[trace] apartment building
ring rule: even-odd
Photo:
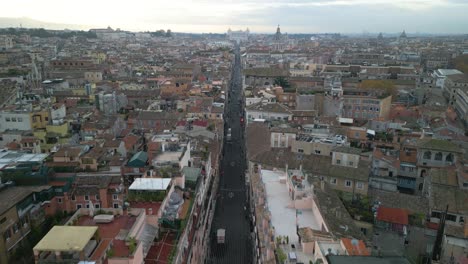
[[[430,185],[431,184],[429,175],[431,168],[447,168],[454,165],[457,161],[459,156],[462,152],[459,146],[449,141],[429,138],[430,139],[420,139],[417,143],[417,171],[416,184],[418,193],[422,194],[427,193]]]
[[[343,101],[342,116],[346,118],[363,119],[367,119],[382,118],[386,119],[389,117],[392,98],[392,95],[386,96],[376,96],[369,93],[345,93]]]
[[[446,77],[443,88],[443,94],[444,96],[448,101],[450,105],[455,105],[456,102],[458,98],[457,93],[457,89],[461,89],[461,90],[466,92],[468,89],[468,74],[453,74],[455,75],[450,75]]]
[[[2,132],[8,130],[16,130],[25,131],[32,130],[32,126],[30,116],[30,112],[25,110],[4,110],[0,111],[0,132]]]
[[[455,94],[455,100],[454,107],[459,119],[463,122],[465,126],[468,126],[468,89],[458,88],[457,87]]]
[[[0,190],[0,233],[2,234],[2,238],[0,238],[0,263],[14,263],[15,261],[12,255],[17,247],[21,246],[22,242],[26,240],[28,235],[31,231],[32,224],[36,221],[40,222],[44,220],[37,212],[40,208],[39,201],[37,193],[50,188],[49,186],[37,187],[7,187],[1,183]]]
[[[346,143],[346,137],[338,135],[334,137],[330,136],[331,137],[319,137],[305,134],[301,134],[296,136],[292,142],[291,149],[292,152],[308,155],[314,154],[319,155],[328,156],[332,156],[332,152],[335,147],[347,144]]]
[[[271,132],[270,136],[271,138],[271,147],[274,148],[290,148],[292,145],[292,143],[295,138],[298,131],[297,129],[286,127],[274,127],[270,130]]]
[[[433,72],[432,76],[434,79],[435,83],[435,87],[440,88],[442,89],[444,86],[445,80],[447,77],[448,76],[458,74],[464,74],[458,70],[454,69],[438,69]]]
[[[246,108],[247,123],[251,122],[255,119],[264,119],[270,121],[290,121],[292,117],[292,112],[285,106],[281,104],[275,103],[271,103],[267,104],[260,102],[261,103],[254,104],[247,107]]]

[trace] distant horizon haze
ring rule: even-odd
[[[86,30],[90,28],[104,28],[109,26],[130,31],[155,31],[161,29],[170,29],[175,32],[200,33],[225,33],[229,27],[233,30],[244,30],[248,27],[252,33],[274,33],[279,23],[283,33],[335,33],[352,34],[363,32],[382,33],[393,33],[405,31],[409,33],[421,32],[431,34],[468,34],[468,17],[465,12],[468,8],[468,0],[236,0],[200,0],[196,1],[184,0],[172,1],[144,0],[133,3],[121,0],[109,1],[97,1],[85,0],[79,1],[43,0],[19,0],[2,3],[0,11],[0,27],[37,27],[52,29],[75,29]]]

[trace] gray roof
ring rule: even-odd
[[[333,264],[410,264],[410,263],[406,258],[398,256],[392,256],[390,257],[386,256],[382,257],[374,256],[348,256],[342,255],[336,256],[332,255],[334,256],[327,256],[328,262],[328,263]]]
[[[338,196],[336,192],[332,191],[328,184],[324,180],[323,182],[317,181],[314,184],[314,192],[316,196],[315,200],[322,215],[327,225],[335,236],[342,238],[345,237],[352,237],[358,239],[366,239],[358,227],[357,227],[352,218],[346,209]]]
[[[457,74],[463,74],[463,73],[456,69],[439,69],[436,71],[445,76]]]
[[[337,152],[351,154],[358,155],[362,153],[362,149],[354,148],[352,147],[340,146],[333,149],[333,152]]]
[[[8,187],[4,189],[0,190],[0,215],[5,213],[8,210],[23,200],[34,192],[39,192],[46,189],[50,188],[50,186],[23,187],[17,187],[13,186],[15,187]]]
[[[459,189],[458,186],[455,187],[436,184],[432,184],[431,200],[433,205],[432,208],[436,210],[441,211],[445,210],[447,205],[449,205],[448,211],[453,213],[462,214],[464,215],[468,214],[468,192],[464,190]]]
[[[292,133],[296,134],[298,133],[298,129],[297,128],[287,127],[276,126],[274,127],[273,127],[269,130],[272,132],[288,133]]]
[[[246,131],[246,136],[245,134],[246,141],[247,153],[248,157],[253,157],[260,153],[264,151],[270,150],[270,132],[267,124],[263,123],[254,123],[256,122],[248,124]]]
[[[461,151],[460,147],[455,144],[452,142],[445,140],[435,139],[429,138],[431,139],[422,139],[417,142],[417,146],[422,149],[436,150],[443,151],[452,152],[456,152],[460,153]]]
[[[287,163],[290,168],[298,168],[302,164],[304,171],[320,176],[328,176],[345,179],[350,179],[367,182],[369,175],[369,162],[364,160],[359,160],[358,168],[348,167],[336,165],[332,165],[332,158],[328,156],[316,155],[313,154],[309,155],[294,153],[288,150],[278,149],[270,149],[257,154],[249,159],[252,161],[260,164],[278,168],[284,168]]]
[[[447,78],[456,83],[468,83],[468,74],[456,74],[452,75],[448,75]]]
[[[249,111],[272,112],[275,113],[289,114],[292,114],[292,112],[285,106],[281,104],[277,103],[271,103],[265,104],[261,102],[255,104],[253,104],[246,107],[246,110]]]

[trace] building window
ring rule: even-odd
[[[72,201],[75,201],[76,200],[76,196],[74,195],[72,195],[71,198]]]
[[[76,207],[76,209],[81,209],[82,207],[82,205],[81,204],[77,204]]]
[[[360,229],[363,234],[366,235],[367,235],[367,229],[362,227]]]
[[[96,208],[100,208],[100,204],[98,203],[93,206]]]
[[[100,199],[99,195],[95,195],[95,199],[98,200]]]
[[[84,198],[85,201],[88,201],[89,199],[89,195],[85,195]]]
[[[353,162],[351,161],[347,164],[349,164],[349,166],[353,166]]]
[[[19,227],[18,223],[16,223],[13,225],[13,229],[14,233],[17,233],[19,231]]]
[[[88,202],[85,207],[89,209],[90,208],[90,204]]]
[[[352,182],[350,180],[346,180],[345,182],[345,186],[348,187],[352,187]]]
[[[321,151],[319,150],[315,150],[315,154],[321,154]]]
[[[17,122],[16,117],[12,117],[11,120],[12,122],[16,122],[16,120]]]
[[[424,151],[423,158],[426,159],[431,159],[432,153],[430,151],[426,151],[425,153]]]
[[[117,194],[113,194],[113,200],[118,200],[118,195]]]
[[[357,189],[362,189],[360,190],[364,189],[364,184],[361,182],[357,182],[356,185]]]
[[[443,156],[444,155],[440,152],[438,152],[435,154],[435,158],[434,159],[438,161],[441,161]]]
[[[456,222],[457,218],[457,216],[452,214],[447,214],[446,219],[447,220],[454,222]]]
[[[18,117],[17,120],[19,122],[23,122],[23,119],[20,117]]]
[[[335,178],[331,178],[330,181],[330,183],[336,185],[337,183],[337,179]]]
[[[452,155],[451,153],[446,156],[446,161],[449,162],[453,162],[453,153]]]
[[[337,159],[336,162],[336,164],[341,164],[341,160]]]
[[[28,225],[28,217],[27,215],[25,216],[24,217],[20,219],[20,222],[23,227],[27,227]]]
[[[8,241],[11,237],[11,233],[10,229],[8,229],[4,232],[3,236],[5,241]]]
[[[304,153],[304,150],[302,149],[298,149],[298,153]]]
[[[62,203],[62,198],[57,198],[57,202],[59,203]]]
[[[5,118],[6,122],[10,122],[12,120],[8,117]]]
[[[117,203],[113,203],[113,208],[118,209],[119,208],[119,204]]]

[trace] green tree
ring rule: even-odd
[[[290,88],[291,86],[289,82],[285,77],[281,76],[277,77],[276,77],[274,81],[274,85],[280,86],[284,89]]]

